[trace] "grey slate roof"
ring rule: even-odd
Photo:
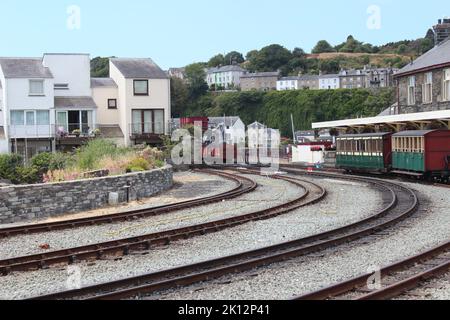
[[[116,83],[113,79],[109,78],[91,78],[91,88],[102,87],[118,87]]]
[[[338,74],[327,74],[325,75],[320,75],[319,78],[320,79],[338,78],[341,76]]]
[[[209,124],[210,126],[214,126],[216,127],[224,123],[226,127],[227,126],[231,127],[235,125],[238,120],[239,122],[240,118],[238,117],[225,117],[225,120],[224,117],[210,117],[209,120]]]
[[[414,71],[444,64],[450,64],[450,38],[449,38],[426,53],[418,58],[414,61],[403,68],[397,73],[396,72],[395,77],[405,73],[415,72]]]
[[[234,71],[239,72],[246,72],[246,70],[237,65],[228,65],[230,66],[217,67],[208,69],[207,73],[210,74],[224,72],[230,72]]]
[[[157,65],[149,58],[137,59],[139,58],[111,58],[110,61],[115,65],[125,78],[129,79],[132,78],[155,79],[169,79],[168,75]]]
[[[404,131],[397,133],[392,136],[396,137],[422,137],[433,132],[437,131],[439,130],[412,130],[410,131]]]
[[[55,108],[77,108],[75,109],[82,108],[97,108],[97,106],[92,98],[93,97],[55,97]]]
[[[99,127],[102,137],[109,138],[122,138],[125,136],[124,135],[119,125],[100,125]]]
[[[312,80],[314,81],[319,79],[319,76],[317,75],[303,75],[299,76],[294,76],[284,77],[279,80],[284,81],[295,80],[304,81]]]
[[[260,72],[258,73],[248,73],[241,76],[241,78],[249,78],[266,77],[277,77],[279,76],[279,72]]]
[[[54,78],[49,68],[43,66],[41,58],[0,58],[0,66],[4,74],[5,78]]]

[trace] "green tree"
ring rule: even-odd
[[[275,71],[281,69],[282,73],[285,74],[289,73],[289,68],[288,64],[293,56],[291,52],[287,49],[282,46],[277,44],[274,44],[263,48],[257,52],[252,52],[249,58],[249,68],[252,70],[262,72]]]
[[[109,75],[109,59],[111,58],[103,57],[97,57],[91,60],[91,76],[94,77],[108,77]]]
[[[190,99],[194,99],[206,93],[208,89],[208,86],[205,80],[206,78],[205,65],[202,63],[194,63],[186,66],[185,70],[187,82],[188,82],[189,94]]]
[[[335,49],[325,40],[320,40],[313,49],[312,52],[314,54],[326,53],[331,52],[335,52]]]
[[[230,65],[235,64],[233,63],[239,64],[243,63],[245,60],[242,54],[236,51],[231,51],[224,57],[225,63],[224,61],[224,65]]]
[[[178,78],[171,78],[171,101],[172,117],[176,118],[182,116],[186,109],[189,102],[189,89],[185,81]]]
[[[226,61],[224,56],[222,54],[218,54],[211,58],[208,63],[208,67],[211,68],[225,65]]]

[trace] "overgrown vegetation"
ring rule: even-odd
[[[118,175],[130,172],[137,172],[144,171],[164,166],[164,154],[159,150],[152,148],[133,149],[129,148],[118,147],[110,141],[98,139],[92,141],[72,154],[58,153],[44,153],[37,155],[30,160],[29,163],[25,163],[23,158],[19,155],[0,155],[0,178],[8,180],[15,184],[28,184],[44,182],[56,182],[76,180],[89,177],[92,171],[102,171],[110,175]]]
[[[370,89],[309,90],[260,92],[246,92],[224,93],[216,95],[210,93],[205,95],[203,101],[208,101],[207,105],[191,103],[182,116],[211,116],[209,117],[228,115],[239,116],[247,124],[257,121],[264,123],[270,127],[280,129],[283,136],[291,136],[290,114],[293,114],[296,129],[301,130],[311,129],[311,123],[325,121],[366,116],[375,116],[395,102],[395,91],[392,87],[374,90]]]

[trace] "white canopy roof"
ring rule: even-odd
[[[428,123],[432,121],[440,121],[445,123],[450,128],[450,110],[439,110],[441,111],[426,112],[394,115],[365,118],[352,119],[337,121],[315,123],[311,124],[313,129],[336,128],[342,128],[351,127],[355,128],[362,127],[380,125],[402,125],[411,123],[414,124]]]

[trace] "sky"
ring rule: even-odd
[[[320,1],[300,0],[231,0],[223,1],[201,0],[168,0],[164,1],[144,0],[0,0],[0,56],[40,56],[46,52],[90,53],[92,57],[101,56],[136,57],[150,57],[163,68],[184,66],[193,62],[206,61],[215,54],[235,50],[243,53],[275,43],[280,44],[289,49],[300,47],[309,53],[318,40],[325,39],[334,45],[342,43],[350,33],[358,40],[378,45],[393,41],[423,37],[428,29],[444,16],[450,16],[448,0],[413,1],[409,0],[324,0]]]

